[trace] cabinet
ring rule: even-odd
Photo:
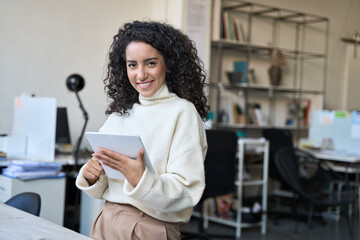
[[[65,178],[48,178],[29,180],[21,180],[0,175],[0,202],[5,202],[13,196],[20,193],[25,192],[35,192],[39,194],[41,198],[41,204],[40,217],[50,221],[61,226],[63,225],[64,216],[65,194]]]
[[[211,62],[209,97],[210,108],[215,112],[215,119],[214,123],[216,127],[240,129],[246,131],[272,127],[292,129],[298,131],[307,130],[308,119],[310,110],[318,110],[323,108],[326,82],[329,21],[326,17],[239,0],[213,0],[212,19]],[[227,73],[236,71],[242,71],[242,77],[235,83],[230,83]],[[238,70],[235,62],[242,65]],[[240,113],[243,113],[244,118],[239,118]],[[271,67],[277,71],[270,72]],[[280,70],[281,77],[277,76]]]
[[[236,197],[235,206],[236,212],[234,220],[227,220],[212,216],[204,216],[204,219],[210,221],[215,222],[233,227],[235,227],[236,231],[236,239],[240,239],[241,235],[241,228],[261,226],[261,234],[265,234],[267,226],[267,202],[268,180],[269,152],[269,141],[262,139],[250,139],[244,138],[238,140],[238,172],[236,184]],[[259,222],[251,223],[247,223],[242,220],[243,196],[243,187],[258,186],[261,188],[261,217]],[[261,177],[255,179],[245,180],[244,176],[245,168],[245,153],[250,149],[260,149],[259,151],[262,155],[262,166],[261,170],[262,172]]]

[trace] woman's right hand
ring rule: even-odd
[[[83,171],[83,174],[86,180],[88,181],[89,185],[92,185],[99,179],[100,175],[105,175],[105,172],[103,168],[98,159],[94,158],[91,158],[86,165]]]

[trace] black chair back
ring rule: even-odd
[[[237,143],[237,136],[235,132],[228,130],[220,130],[208,129],[206,133],[208,145],[208,149],[205,160],[205,180],[206,184],[203,196],[203,198],[210,197],[232,193],[234,191],[236,170],[235,167],[236,163]]]
[[[301,178],[300,178],[298,161],[293,148],[289,147],[285,147],[278,150],[275,156],[275,163],[280,175],[284,180],[293,190],[299,194],[305,196],[303,197],[307,197],[307,194],[305,192],[301,183]]]
[[[41,199],[39,194],[31,192],[25,192],[16,195],[11,198],[5,202],[5,204],[13,207],[26,212],[32,214],[39,217],[41,205]]]
[[[269,148],[269,175],[271,178],[279,181],[286,187],[287,185],[277,169],[275,162],[275,156],[278,151],[282,148],[285,147],[294,148],[293,145],[293,141],[291,132],[289,130],[281,129],[264,129],[262,132],[263,137],[264,137],[268,140],[270,145]]]

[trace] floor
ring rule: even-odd
[[[288,217],[280,218],[275,221],[271,219],[268,220],[267,233],[261,236],[260,227],[242,229],[241,240],[317,240],[321,239],[332,240],[346,240],[350,238],[345,218],[343,217],[338,221],[330,219],[323,219],[317,218],[313,220],[312,228],[307,230],[306,221],[300,221],[298,227],[298,232],[294,234],[295,225],[295,221]],[[221,233],[230,234],[235,236],[235,232],[234,228],[212,223],[210,223],[208,231],[218,234]],[[181,231],[196,232],[197,226],[197,219],[192,219],[189,223],[181,227]],[[353,224],[354,234],[354,240],[360,240],[360,224],[358,220],[354,220]],[[219,240],[230,238],[214,238]]]

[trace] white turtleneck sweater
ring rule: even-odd
[[[197,204],[202,195],[205,184],[203,164],[207,148],[207,142],[203,123],[193,104],[169,92],[165,83],[153,96],[145,98],[139,95],[140,104],[134,104],[128,115],[121,116],[116,113],[111,114],[99,131],[104,133],[135,134],[140,136],[154,169],[155,175],[146,168],[140,181],[135,188],[125,180],[111,179],[106,176],[101,176],[96,183],[90,186],[84,177],[81,169],[76,180],[76,186],[93,198],[102,198],[111,202],[130,204],[156,219],[169,222],[185,222],[190,219],[193,206]]]

